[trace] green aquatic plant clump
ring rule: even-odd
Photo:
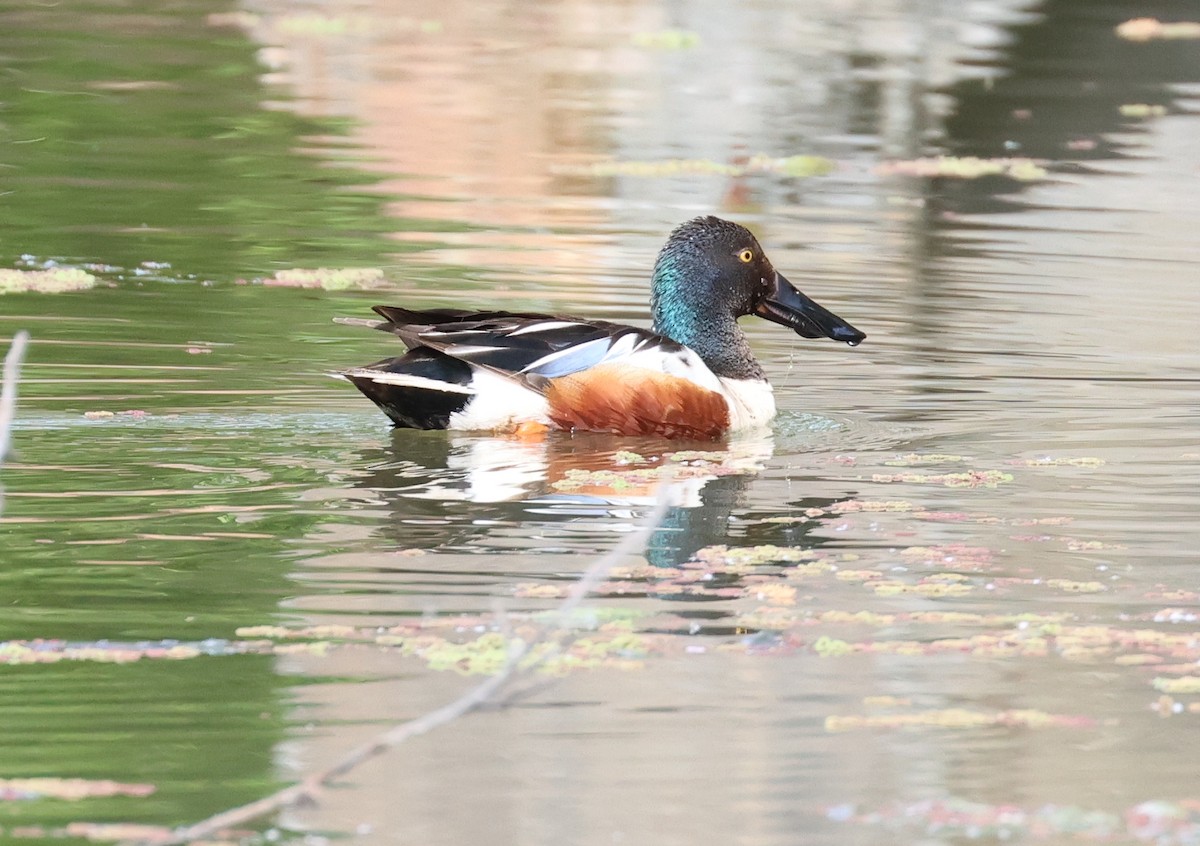
[[[753,474],[759,466],[753,456],[740,454],[734,450],[720,451],[682,451],[664,454],[654,458],[622,450],[613,455],[613,468],[586,469],[570,468],[551,486],[560,491],[576,491],[587,488],[603,488],[618,492],[628,492],[655,485],[662,482],[690,478],[711,478],[729,475]]]
[[[887,483],[899,482],[917,484],[935,484],[950,487],[965,487],[974,488],[981,487],[994,488],[1002,484],[1011,482],[1015,479],[1012,474],[994,470],[972,470],[967,472],[939,474],[902,473],[892,474],[873,474],[872,482]]]
[[[1045,179],[1048,174],[1042,163],[1030,158],[993,158],[939,156],[886,162],[875,167],[878,175],[900,175],[920,177],[942,177],[964,179],[974,179],[987,176],[1003,176],[1019,181],[1034,181]]]
[[[1122,104],[1119,108],[1119,113],[1125,117],[1139,118],[1160,117],[1165,116],[1167,112],[1167,107],[1161,104],[1131,103],[1129,104]]]
[[[281,270],[274,275],[263,280],[264,285],[270,287],[287,287],[313,289],[318,288],[329,291],[356,290],[373,290],[384,287],[386,280],[383,272],[380,268],[369,267],[367,268],[328,268],[306,269],[300,268]]]
[[[618,626],[603,628],[587,637],[575,638],[563,648],[553,642],[534,643],[520,662],[521,669],[534,669],[550,675],[561,675],[573,671],[604,667],[612,669],[637,669],[642,666],[641,659],[652,650],[648,638]],[[462,675],[493,675],[501,671],[509,659],[512,642],[499,632],[488,632],[472,640],[463,642],[432,636],[411,639],[399,645],[404,653],[424,660],[429,669],[436,671],[453,671]]]
[[[0,269],[0,295],[8,293],[62,293],[86,290],[96,286],[96,277],[85,271],[77,268],[56,267],[40,270]]]

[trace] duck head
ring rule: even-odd
[[[787,327],[804,338],[828,338],[856,346],[866,335],[797,289],[775,269],[753,234],[743,226],[715,217],[698,217],[679,226],[671,233],[656,262],[652,282],[652,307],[655,331],[694,349],[717,375],[747,378],[762,375],[736,322],[740,316],[754,315]],[[737,363],[748,358],[749,365]]]

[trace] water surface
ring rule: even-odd
[[[0,12],[0,54],[8,90],[0,133],[0,267],[88,266],[100,284],[74,295],[0,294],[0,337],[32,331],[0,534],[3,655],[29,660],[36,639],[42,663],[4,664],[0,778],[75,777],[155,786],[150,797],[5,800],[2,836],[59,834],[72,821],[183,825],[306,776],[374,734],[461,695],[495,656],[450,649],[506,628],[528,636],[584,569],[668,501],[644,548],[589,601],[570,643],[592,642],[589,665],[523,681],[522,696],[408,743],[351,773],[316,803],[262,824],[353,843],[844,843],[1051,840],[1073,830],[1112,842],[1196,843],[1197,754],[1200,461],[1197,254],[1198,41],[1126,43],[1113,28],[1133,16],[1179,16],[1171,4],[1071,2],[902,5],[684,4],[410,4],[402,14],[372,3],[131,8],[95,0],[70,15],[31,3]],[[388,338],[330,322],[381,301],[567,312],[646,325],[647,272],[667,230],[701,212],[749,224],[784,274],[870,336],[860,348],[804,341],[762,322],[745,327],[775,386],[781,413],[770,432],[700,446],[561,433],[533,443],[473,434],[392,432],[368,402],[326,373],[388,354]],[[937,155],[1034,158],[1045,178],[914,176],[884,164]],[[291,268],[379,268],[381,291],[298,289],[260,283]],[[833,169],[820,177],[728,170],[755,156],[824,156]],[[668,484],[630,476],[629,451],[657,466],[679,447],[720,452],[681,463]],[[758,551],[741,560],[713,548]]]

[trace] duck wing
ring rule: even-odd
[[[375,307],[384,321],[342,320],[396,334],[410,349],[402,356],[341,373],[377,404],[397,425],[416,428],[510,429],[528,422],[553,425],[561,429],[708,439],[718,437],[731,426],[730,406],[720,381],[694,351],[654,332],[622,324],[540,314],[449,309],[413,310],[395,307]]]
[[[539,391],[544,391],[549,381],[605,364],[621,363],[680,376],[704,383],[716,380],[693,351],[652,331],[618,323],[541,314],[494,311],[483,312],[452,309],[411,310],[399,307],[377,306],[373,309],[385,320],[372,326],[396,334],[410,349],[429,348],[464,363],[497,372],[524,383]]]

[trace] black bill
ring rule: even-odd
[[[809,338],[825,337],[855,346],[865,339],[866,335],[795,288],[783,275],[776,272],[773,287],[756,307],[753,313],[763,318],[790,328],[802,337]]]

